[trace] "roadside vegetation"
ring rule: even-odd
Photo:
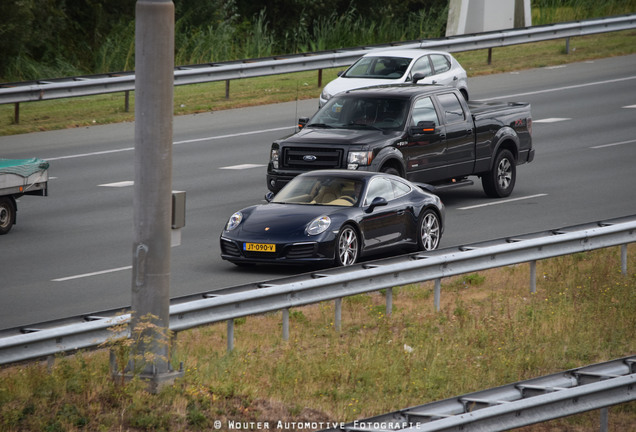
[[[281,313],[274,313],[235,320],[235,350],[228,354],[225,323],[179,332],[173,350],[175,368],[183,361],[186,375],[155,396],[146,392],[144,384],[136,379],[124,384],[110,378],[108,350],[80,353],[70,357],[59,357],[51,366],[35,363],[0,369],[0,431],[214,431],[216,421],[221,422],[221,430],[229,430],[232,424],[255,422],[242,430],[264,430],[263,421],[274,431],[280,422],[347,422],[429,402],[630,355],[636,354],[636,295],[636,246],[628,249],[628,276],[621,275],[620,247],[543,260],[537,264],[537,292],[529,292],[529,266],[524,264],[443,279],[440,312],[434,311],[432,282],[394,288],[392,315],[386,316],[384,291],[343,299],[341,332],[334,330],[334,307],[331,301],[290,310],[290,341],[282,340]],[[580,432],[599,431],[599,411],[595,411],[521,429],[525,431],[561,431]],[[636,402],[610,407],[610,431],[628,431],[636,424]],[[308,430],[299,426],[284,430]]]
[[[374,8],[367,6],[357,9],[353,0],[346,9],[325,15],[318,10],[305,10],[282,25],[281,18],[295,10],[281,6],[284,0],[267,4],[276,11],[251,10],[255,4],[236,0],[219,2],[189,2],[177,4],[175,49],[177,65],[196,64],[383,43],[440,37],[444,36],[447,1],[428,1],[426,6],[414,11],[397,2]],[[90,30],[104,36],[88,38],[68,35],[60,40],[72,27],[67,23],[64,27],[45,26],[48,30],[56,28],[56,35],[40,34],[36,41],[4,39],[9,45],[5,48],[0,37],[0,81],[21,81],[134,69],[134,21],[126,1],[108,2],[82,21],[92,23]],[[174,87],[174,113],[179,115],[312,98],[317,98],[323,85],[336,77],[339,68],[324,70],[320,84],[317,71],[230,81],[229,98],[226,98],[226,82]],[[565,53],[565,40],[558,40],[493,49],[492,65],[487,62],[487,50],[454,53],[470,77],[635,53],[635,30],[570,39],[570,53]],[[134,92],[130,92],[130,108],[126,111],[124,93],[19,104],[19,121],[16,125],[16,105],[0,105],[0,135],[7,135],[129,121],[134,121]],[[602,2],[590,0],[533,0],[533,25],[540,25],[636,12],[636,0],[614,0]],[[0,5],[2,16],[21,17],[33,1],[17,3],[10,1]],[[68,9],[65,15],[58,11],[36,22],[65,22],[74,17]],[[13,28],[10,21],[0,31],[0,35],[20,31],[23,25],[22,21]],[[34,20],[45,11],[39,6],[29,17]],[[34,30],[30,36],[20,32],[22,38],[36,38],[38,31]],[[402,17],[400,26],[395,26],[396,16]],[[75,45],[60,50],[70,40]],[[99,46],[85,46],[91,41]],[[90,53],[96,58],[83,58]]]

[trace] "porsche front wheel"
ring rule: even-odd
[[[439,245],[441,237],[441,222],[436,212],[432,210],[428,209],[421,215],[418,226],[418,245],[420,250],[425,251],[435,250]]]
[[[335,264],[339,266],[348,266],[356,263],[358,258],[359,250],[359,237],[357,231],[350,225],[345,225],[340,231],[337,237],[335,260]]]

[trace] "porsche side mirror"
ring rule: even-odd
[[[374,198],[369,206],[366,210],[366,212],[370,213],[371,212],[377,207],[386,206],[388,203],[386,199],[382,197],[378,197]]]

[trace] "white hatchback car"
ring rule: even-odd
[[[467,76],[466,72],[453,56],[446,52],[417,49],[393,49],[368,53],[359,59],[345,71],[339,73],[337,78],[326,85],[319,98],[319,106],[321,107],[335,94],[352,89],[377,85],[405,83],[412,82],[414,74],[422,74],[423,78],[417,80],[417,84],[440,84],[457,88],[468,101]]]

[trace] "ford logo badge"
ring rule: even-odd
[[[317,160],[317,157],[314,155],[305,155],[304,157],[303,155],[303,160],[307,162],[312,162]]]

